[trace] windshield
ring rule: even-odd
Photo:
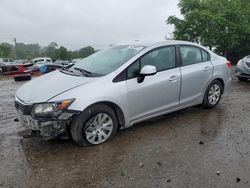
[[[94,54],[76,62],[72,69],[82,69],[90,73],[101,75],[106,75],[112,72],[118,68],[131,58],[137,53],[145,47],[139,46],[120,45],[122,46],[117,46],[105,49],[95,53]]]

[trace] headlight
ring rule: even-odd
[[[36,104],[34,105],[31,113],[33,116],[42,117],[49,116],[53,116],[53,117],[58,115],[70,105],[72,104],[72,102],[76,99],[67,99],[67,100],[52,102]]]

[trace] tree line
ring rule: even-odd
[[[179,18],[175,16],[170,16],[167,20],[167,24],[171,24],[175,26],[175,29],[173,33],[173,39],[186,40],[198,43],[208,47],[212,50],[221,55],[225,56],[234,63],[243,57],[250,54],[250,0],[180,0],[178,5],[180,9],[183,18]]]
[[[7,43],[1,43],[0,46],[0,58],[2,57],[7,58],[11,58],[16,59],[16,54],[18,59],[28,59],[30,60],[36,57],[46,56],[51,58],[53,60],[59,60],[57,59],[64,60],[70,60],[78,58],[84,58],[94,53],[95,49],[94,48],[90,46],[84,47],[78,50],[72,51],[71,51],[66,48],[62,46],[57,46],[59,45],[55,42],[51,42],[48,46],[42,47],[38,44],[31,44],[17,43],[16,47],[16,49],[14,45]]]

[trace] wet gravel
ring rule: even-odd
[[[0,86],[0,187],[134,187],[217,187],[221,188],[240,187],[250,187],[250,82],[239,82],[234,80],[232,86],[223,97],[220,104],[215,109],[207,110],[197,107],[187,109],[139,124],[131,128],[119,131],[116,137],[110,141],[101,145],[81,148],[71,141],[54,140],[50,141],[43,141],[37,138],[21,138],[20,133],[23,129],[18,121],[13,121],[16,117],[13,104],[15,90],[22,84],[9,80],[1,80]]]

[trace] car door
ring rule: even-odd
[[[213,65],[210,60],[210,56],[209,53],[202,49],[194,46],[180,46],[179,49],[180,49],[180,53],[182,65],[181,68],[182,80],[181,89],[180,104],[182,105],[194,103],[198,103],[202,102],[203,98],[203,93],[206,86],[212,77],[213,73]]]
[[[181,79],[180,69],[176,65],[176,48],[173,46],[168,46],[155,49],[146,54],[138,60],[127,69],[127,90],[128,108],[130,119],[132,123],[136,121],[150,117],[175,107],[179,105],[179,99]],[[142,83],[138,83],[137,76],[142,67],[146,65],[152,65],[156,67],[157,71],[156,75],[150,76],[146,76]]]

